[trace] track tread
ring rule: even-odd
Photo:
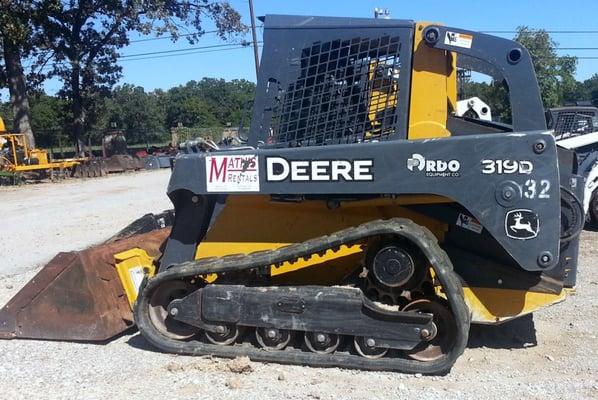
[[[422,227],[407,219],[395,218],[387,220],[376,220],[300,243],[290,245],[271,251],[258,251],[245,255],[236,254],[219,258],[202,259],[176,265],[143,282],[134,311],[136,323],[142,335],[153,345],[163,351],[171,353],[195,355],[210,355],[230,358],[240,356],[247,356],[256,361],[274,362],[326,367],[337,367],[373,370],[387,370],[411,373],[436,374],[448,371],[466,347],[470,322],[469,313],[464,301],[462,287],[459,279],[453,271],[452,264],[448,256],[438,245],[436,237],[426,228]],[[457,325],[457,333],[454,348],[445,356],[435,361],[425,362],[396,358],[367,359],[346,353],[322,354],[309,353],[296,349],[289,349],[273,352],[243,345],[231,346],[220,346],[194,341],[178,341],[165,337],[154,328],[148,316],[149,300],[154,289],[162,283],[170,280],[187,279],[201,275],[256,269],[265,266],[278,265],[286,261],[299,259],[331,249],[360,242],[370,237],[389,234],[404,237],[416,243],[429,260],[443,288]]]

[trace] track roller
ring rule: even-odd
[[[314,353],[323,354],[329,354],[334,352],[338,348],[341,341],[340,335],[334,334],[330,334],[322,332],[305,332],[304,337],[305,343],[308,349]]]
[[[257,341],[262,348],[266,350],[281,350],[285,348],[290,342],[291,338],[291,333],[289,330],[270,328],[257,328],[255,332]]]
[[[241,333],[241,329],[235,325],[219,325],[215,328],[217,332],[210,332],[206,331],[205,334],[208,341],[214,344],[219,345],[230,345],[234,343],[239,337]]]
[[[388,348],[378,347],[377,348],[375,339],[371,338],[359,337],[354,337],[354,345],[355,349],[360,356],[371,359],[377,359],[385,356],[388,352]]]

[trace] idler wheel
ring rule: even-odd
[[[404,286],[410,279],[413,275],[415,270],[415,263],[408,251],[401,247],[396,245],[387,245],[378,250],[374,256],[372,262],[372,271],[376,279],[382,284],[388,287],[394,288]]]
[[[423,330],[421,334],[423,341],[413,349],[405,352],[407,356],[415,360],[427,362],[436,360],[446,355],[452,349],[456,334],[456,327],[454,317],[448,308],[437,300],[424,298],[416,300],[408,304],[402,311],[415,311],[415,312],[432,314],[434,329],[430,332]]]
[[[154,326],[160,333],[169,338],[179,340],[187,339],[195,335],[200,329],[176,320],[169,314],[168,309],[169,304],[174,300],[183,298],[193,291],[193,287],[188,283],[181,281],[170,281],[162,284],[152,293],[150,300],[149,317]],[[170,312],[175,312],[174,307]]]

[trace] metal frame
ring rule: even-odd
[[[520,131],[546,130],[543,106],[531,58],[527,49],[518,43],[511,40],[463,29],[434,25],[426,28],[423,33],[424,39],[428,45],[434,48],[458,53],[457,62],[459,67],[466,68],[487,74],[499,80],[503,79],[508,86],[512,115],[513,131]],[[445,38],[449,35],[454,33],[472,37],[470,48],[447,44]]]
[[[511,255],[526,270],[541,270],[553,267],[559,258],[560,184],[555,141],[549,132],[524,134],[510,134],[476,135],[424,141],[399,140],[386,142],[284,149],[272,149],[246,150],[227,154],[258,157],[260,168],[260,191],[247,193],[295,196],[301,198],[311,195],[319,195],[323,198],[415,194],[433,194],[448,197],[465,207]],[[320,182],[314,181],[292,182],[288,179],[278,182],[267,181],[265,167],[269,157],[278,157],[289,161],[306,160],[371,160],[373,181],[354,181]],[[180,191],[185,191],[211,199],[214,193],[207,190],[207,171],[205,154],[193,153],[178,156],[168,190],[171,195]],[[537,213],[541,221],[542,226],[537,238],[523,241],[510,239],[504,234],[505,213],[514,209],[530,209]],[[408,164],[415,154],[423,155],[428,160],[457,160],[460,166],[457,176],[427,176],[425,171],[409,171]],[[528,160],[534,165],[531,174],[503,175],[499,174],[487,175],[482,174],[482,159],[498,160],[503,159],[506,153],[511,160]],[[550,188],[545,194],[547,198],[526,198],[526,182],[531,179],[537,182],[546,181]],[[539,265],[539,257],[545,253],[550,253],[550,262],[546,265]],[[539,142],[544,149],[539,155],[535,150]],[[505,192],[511,193],[512,197],[505,199]]]
[[[345,85],[345,91],[350,92],[360,86],[361,96],[367,96],[366,92],[372,89],[363,87],[363,82],[356,76],[360,60],[371,60],[378,55],[372,46],[385,38],[398,38],[400,49],[395,65],[400,69],[397,84],[399,88],[396,101],[398,108],[389,118],[395,118],[391,124],[392,138],[406,138],[413,34],[414,25],[412,21],[402,20],[383,20],[269,15],[265,17],[264,38],[265,45],[262,56],[250,134],[248,141],[251,146],[263,146],[268,144],[268,138],[273,127],[273,120],[286,102],[292,103],[296,98],[290,99],[285,97],[305,90],[305,78],[320,77],[331,85],[326,95],[335,90],[335,86]],[[339,128],[337,124],[330,132],[328,126],[316,133],[321,136],[342,136],[333,143],[348,143],[361,140],[355,137],[349,138],[347,133],[355,123],[346,120],[356,116],[355,112],[344,114],[344,125]],[[333,47],[324,53],[323,46],[332,46],[339,43],[352,42],[346,46],[357,48],[354,52],[346,56],[337,55],[332,66],[326,61],[333,60]],[[334,107],[332,99],[327,105],[322,99],[315,101],[313,97],[322,96],[321,92],[314,96],[316,83],[309,99],[302,99],[310,102],[309,106]],[[312,48],[317,48],[319,59],[313,64],[306,65]],[[396,56],[397,54],[383,53],[380,57]],[[331,144],[324,140],[316,144]],[[332,117],[326,117],[329,125]],[[296,147],[306,143],[294,143]],[[334,101],[339,101],[340,96],[336,96]],[[397,48],[392,45],[386,49]],[[361,97],[359,101],[368,101]],[[360,132],[355,136],[360,136],[364,132]],[[310,73],[307,68],[315,70]],[[287,143],[281,145],[287,147]]]

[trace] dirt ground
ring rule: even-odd
[[[20,340],[0,341],[0,398],[13,399],[47,398],[66,399],[149,399],[161,397],[175,399],[227,399],[236,398],[265,399],[304,398],[321,399],[424,398],[429,399],[598,398],[598,231],[584,231],[582,237],[577,292],[564,302],[537,313],[533,317],[496,327],[473,327],[469,347],[448,375],[433,377],[403,374],[315,368],[169,355],[155,352],[137,332],[131,332],[105,345]],[[139,215],[168,208],[169,202],[164,194],[169,171],[159,171],[72,183],[35,185],[16,189],[0,189],[0,202],[3,210],[0,227],[0,304],[4,304],[35,273],[39,266],[58,251],[82,248],[105,239]]]

